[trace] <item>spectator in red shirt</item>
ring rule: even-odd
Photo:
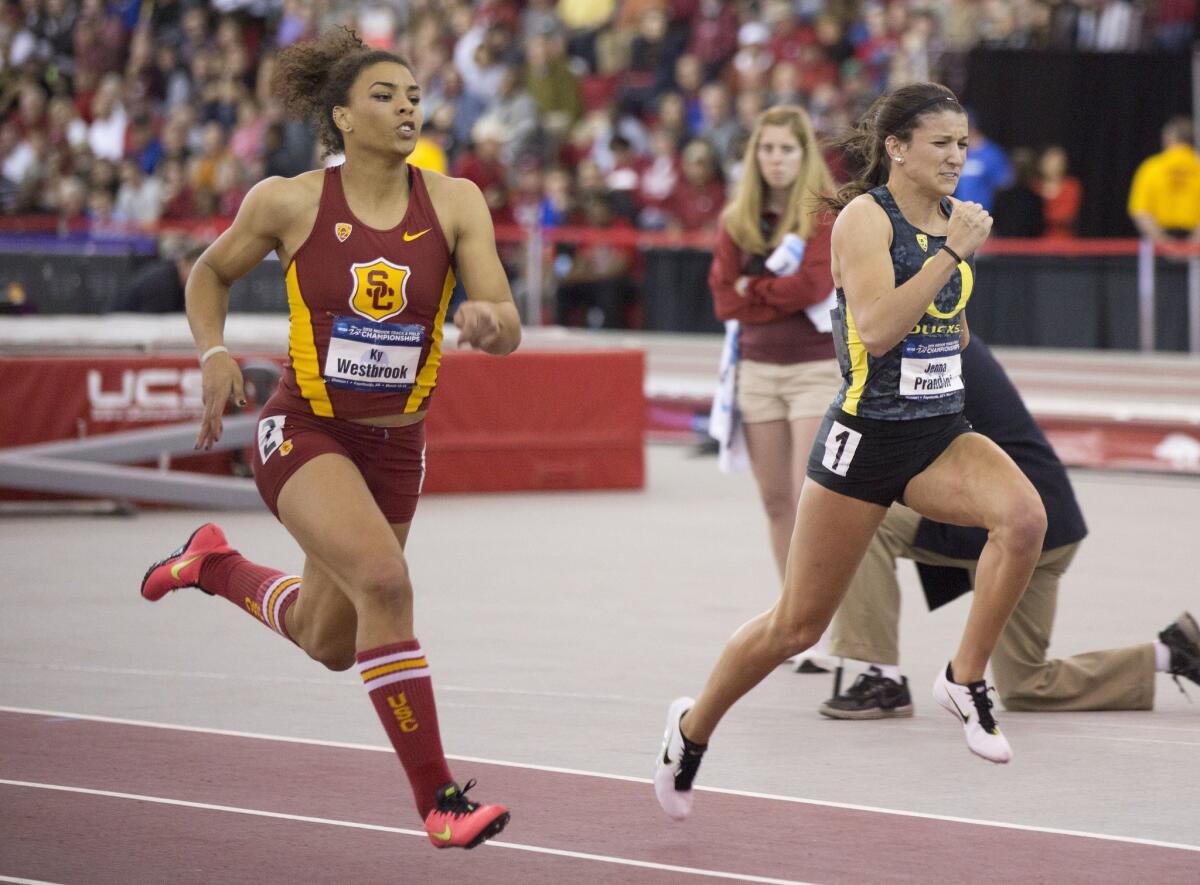
[[[511,221],[507,208],[508,195],[507,184],[507,171],[501,157],[506,135],[502,127],[493,120],[482,118],[472,128],[472,149],[463,153],[453,166],[452,176],[470,179],[480,188],[491,211],[494,223],[506,223]]]
[[[1044,236],[1059,238],[1075,237],[1082,195],[1082,186],[1078,179],[1068,174],[1068,159],[1065,149],[1058,145],[1051,145],[1042,152],[1039,162],[1040,179],[1037,185],[1037,189],[1042,199],[1045,222]]]
[[[696,139],[686,144],[681,156],[681,176],[663,207],[669,218],[668,224],[670,228],[690,231],[705,230],[715,230],[718,214],[725,199],[725,189],[716,153],[711,144],[702,139]]]
[[[584,326],[592,328],[624,328],[626,315],[634,304],[636,292],[632,277],[638,260],[637,250],[632,244],[594,241],[580,244],[571,255],[566,251],[555,260],[556,269],[562,274],[556,296],[558,322],[563,325]],[[593,231],[614,231],[633,232],[632,226],[614,212],[610,196],[599,191],[584,196],[582,224]]]
[[[737,50],[738,15],[733,3],[724,3],[719,0],[689,0],[689,2],[677,4],[676,18],[691,22],[691,34],[688,39],[687,53],[698,57],[704,64],[704,80],[710,80],[717,75]]]
[[[764,111],[756,122],[744,155],[742,175],[731,202],[722,213],[709,280],[718,319],[738,321],[735,400],[750,462],[769,521],[770,540],[781,579],[808,457],[820,420],[836,394],[841,380],[828,323],[828,307],[820,317],[820,307],[834,291],[829,261],[832,218],[818,213],[819,197],[834,193],[834,184],[806,113],[800,106],[781,106]]]

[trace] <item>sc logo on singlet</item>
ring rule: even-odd
[[[350,308],[361,317],[377,322],[382,322],[401,313],[407,305],[407,283],[411,275],[411,267],[394,264],[381,257],[373,261],[353,264],[350,269],[353,280],[353,286],[349,301]]]

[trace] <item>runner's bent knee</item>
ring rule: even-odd
[[[1023,497],[1007,507],[999,524],[992,534],[1014,550],[1031,550],[1040,551],[1047,527],[1047,519],[1044,507],[1039,497],[1035,494]]]
[[[769,623],[769,641],[781,660],[799,654],[815,645],[823,633],[825,625],[818,623],[810,617],[784,617],[777,611]]]
[[[364,605],[376,608],[387,608],[408,609],[412,602],[412,587],[406,563],[402,555],[378,556],[365,563],[348,577],[347,583],[352,592],[352,599],[357,609]]]

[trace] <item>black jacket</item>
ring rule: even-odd
[[[1080,541],[1087,535],[1087,528],[1065,469],[1021,399],[1020,395],[984,341],[976,335],[972,335],[969,345],[962,353],[962,365],[966,394],[964,415],[976,431],[996,442],[1014,461],[1030,480],[1041,496],[1047,515],[1048,525],[1043,549],[1049,550]],[[953,526],[922,518],[915,539],[915,547],[959,559],[978,559],[988,536],[985,529]],[[971,589],[965,570],[918,565],[930,608],[935,608]]]

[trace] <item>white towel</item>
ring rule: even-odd
[[[827,298],[818,303],[805,308],[805,313],[819,332],[832,333],[832,322],[831,311],[837,306],[836,289],[831,291]]]
[[[720,444],[718,463],[719,470],[726,473],[748,471],[750,466],[743,428],[736,400],[739,324],[735,319],[725,322],[726,332],[721,355],[718,383],[710,410],[708,434]]]

